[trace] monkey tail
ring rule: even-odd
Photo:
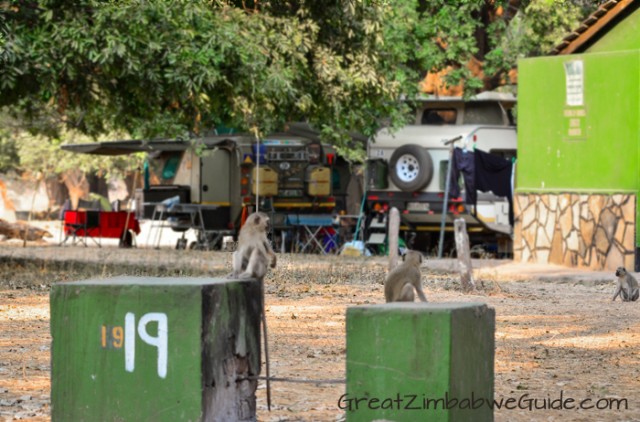
[[[270,364],[268,344],[266,315],[265,308],[266,307],[264,289],[264,278],[259,280],[261,288],[262,304],[262,310],[261,315],[263,332],[264,344],[265,359],[266,379],[266,391],[267,403],[268,411],[271,411],[271,397],[270,374]]]
[[[264,338],[265,364],[266,372],[266,389],[267,403],[268,411],[271,411],[271,397],[270,374],[270,364],[268,346],[267,332],[266,317],[264,311],[262,314],[262,323]]]

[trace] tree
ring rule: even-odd
[[[92,135],[123,129],[135,137],[182,136],[221,124],[261,133],[279,128],[287,121],[305,116],[315,122],[331,122],[331,126],[343,131],[357,129],[370,131],[381,116],[394,113],[401,86],[379,71],[378,59],[383,40],[377,33],[388,7],[375,4],[356,7],[356,2],[336,2],[324,11],[325,27],[321,28],[313,17],[320,7],[300,5],[288,14],[269,12],[284,10],[285,1],[261,8],[245,9],[230,2],[192,1],[167,2],[162,0],[110,2],[41,0],[32,2],[14,1],[5,6],[5,32],[0,56],[3,60],[1,100],[54,134],[60,123]],[[334,28],[337,35],[321,40],[319,35],[330,33]]]
[[[49,137],[30,133],[22,129],[17,121],[4,115],[0,115],[0,125],[2,129],[0,136],[0,146],[11,153],[5,156],[0,149],[0,163],[5,163],[2,171],[13,170],[22,173],[30,173],[35,180],[61,182],[65,185],[69,193],[71,200],[74,205],[88,192],[87,174],[97,174],[107,179],[112,177],[123,176],[135,171],[142,166],[143,154],[112,157],[83,155],[71,153],[60,149],[61,143],[84,143],[91,142],[91,138],[76,132],[61,129],[59,137]],[[52,186],[47,182],[47,190],[51,190]],[[96,140],[106,140],[103,136]],[[49,192],[51,198],[55,197]]]
[[[11,0],[0,3],[0,105],[9,106],[18,117],[29,120],[32,130],[56,135],[61,125],[93,136],[122,130],[137,138],[192,136],[223,125],[262,134],[281,128],[290,120],[308,120],[347,157],[355,155],[348,134],[354,130],[371,136],[383,121],[395,125],[403,124],[408,108],[399,100],[403,95],[411,99],[419,90],[418,82],[426,72],[447,69],[448,83],[464,82],[467,94],[499,84],[520,54],[533,51],[532,43],[525,43],[528,29],[541,36],[547,32],[534,13],[534,5],[549,4],[549,13],[564,14],[564,2],[544,0],[345,0],[314,1],[310,0],[211,0],[167,2],[163,0],[103,2],[95,0]],[[472,74],[467,64],[473,59],[483,63],[483,75]],[[523,11],[519,32],[509,32],[509,24]]]
[[[518,59],[546,54],[565,36],[604,1],[564,0],[485,0],[481,1],[467,0],[448,1],[444,0],[426,1],[420,1],[421,19],[417,26],[428,32],[424,53],[429,74],[422,88],[435,92],[444,89],[456,94],[472,94],[478,91],[489,91],[512,82]]]

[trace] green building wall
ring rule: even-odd
[[[638,175],[640,128],[640,51],[635,51],[548,57],[522,60],[519,65],[518,109],[519,167],[517,177],[517,192],[561,192],[565,191],[594,193],[635,192],[640,188]],[[565,63],[578,60],[584,63],[584,106],[567,106],[566,101],[566,88]]]
[[[524,59],[519,62],[518,110],[518,160],[515,202],[514,259],[526,262],[557,263],[572,266],[582,266],[598,269],[612,269],[622,265],[628,268],[635,268],[636,247],[640,242],[636,228],[640,180],[640,49],[592,53]],[[600,51],[635,27],[629,24],[612,31],[588,51]],[[582,63],[582,76],[572,81],[568,81],[567,70],[573,63]],[[636,46],[640,46],[635,33]],[[637,21],[636,11],[632,16]]]
[[[631,12],[627,18],[617,23],[603,36],[585,50],[588,53],[612,52],[616,51],[637,50],[640,48],[640,8],[637,6],[628,6],[629,8],[636,7],[637,9]]]

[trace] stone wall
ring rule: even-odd
[[[575,267],[586,267],[596,270],[611,270],[623,265],[628,269],[634,269],[635,263],[636,198],[636,194],[616,194],[612,195],[563,193],[561,194],[516,194],[514,200],[515,225],[514,230],[514,260],[523,262],[552,263]]]

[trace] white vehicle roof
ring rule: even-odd
[[[455,102],[463,101],[467,102],[472,101],[491,101],[505,103],[514,103],[517,101],[515,96],[511,93],[495,92],[483,92],[465,99],[460,96],[440,96],[428,94],[422,94],[416,97],[416,100],[421,101],[440,101],[444,102],[451,101],[457,101]]]

